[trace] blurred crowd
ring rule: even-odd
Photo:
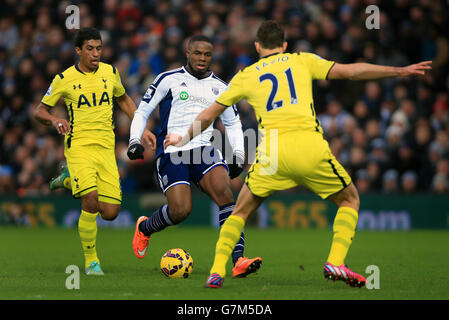
[[[263,19],[275,19],[286,27],[289,52],[307,51],[341,63],[366,62],[396,66],[403,66],[425,60],[433,60],[433,71],[422,77],[398,78],[375,81],[315,81],[314,86],[315,107],[334,155],[349,172],[360,192],[409,193],[421,192],[449,193],[449,77],[448,4],[443,0],[339,0],[257,0],[235,1],[205,0],[201,1],[185,0],[158,1],[154,0],[55,1],[49,0],[4,0],[0,14],[0,194],[37,195],[49,193],[48,182],[57,172],[64,160],[63,139],[53,128],[36,123],[31,116],[32,109],[38,105],[54,76],[77,61],[72,41],[76,30],[68,30],[65,25],[67,5],[74,4],[80,8],[81,27],[92,26],[101,30],[103,42],[102,60],[117,67],[128,93],[138,105],[143,94],[156,76],[163,71],[185,65],[185,40],[193,34],[208,35],[214,41],[213,73],[228,82],[238,70],[258,60],[252,43],[257,29]],[[144,161],[130,162],[126,156],[130,120],[116,107],[116,153],[124,192],[159,192],[154,175],[154,154],[147,148]],[[238,105],[244,130],[258,127],[250,106],[244,101]],[[365,8],[372,3],[380,8],[379,29],[367,29]],[[66,117],[66,110],[62,102],[54,112]],[[151,118],[151,128],[156,129],[158,119],[157,110]],[[238,191],[243,179],[233,179],[233,187]]]

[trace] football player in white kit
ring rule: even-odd
[[[178,224],[188,217],[192,209],[191,182],[195,183],[200,189],[212,198],[219,208],[219,221],[221,226],[233,210],[235,202],[231,187],[230,180],[242,173],[245,155],[244,150],[244,140],[241,123],[236,108],[228,108],[221,117],[233,150],[233,160],[231,164],[227,164],[220,151],[210,144],[210,140],[212,136],[213,126],[211,126],[183,147],[168,146],[164,151],[164,138],[170,133],[185,134],[198,114],[216,100],[219,95],[227,89],[227,84],[214,75],[209,69],[212,59],[213,45],[210,39],[199,34],[189,39],[186,55],[187,59],[186,66],[159,74],[144,95],[131,123],[128,156],[131,160],[143,159],[144,148],[141,143],[141,138],[147,124],[148,118],[159,104],[160,123],[156,136],[156,170],[160,186],[167,199],[168,203],[162,206],[149,217],[142,216],[137,220],[133,243],[133,251],[140,260],[145,256],[151,234],[162,230],[168,226]],[[243,256],[244,244],[244,233],[243,231],[232,254],[233,264],[233,277],[243,277],[258,270],[262,262],[260,257],[250,259]]]

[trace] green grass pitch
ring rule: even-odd
[[[217,229],[176,226],[152,236],[148,255],[141,261],[134,256],[131,246],[133,229],[99,229],[97,247],[105,277],[84,276],[84,264],[77,230],[61,228],[32,228],[0,227],[0,299],[96,299],[104,300],[115,299],[184,300],[250,300],[355,299],[449,299],[447,287],[449,276],[446,270],[449,260],[449,231],[371,232],[357,232],[346,262],[354,270],[369,276],[365,271],[368,265],[378,265],[380,289],[350,288],[340,281],[328,281],[323,278],[322,269],[330,246],[331,232],[320,230],[287,230],[271,229],[263,230],[247,227],[246,232],[246,254],[251,257],[260,255],[263,259],[262,268],[256,273],[242,279],[232,279],[230,266],[222,289],[203,289],[211,265],[218,233]],[[160,257],[167,249],[179,247],[189,251],[194,258],[194,271],[188,279],[171,279],[164,277],[159,268]],[[65,285],[68,276],[65,272],[67,265],[77,265],[80,269],[80,290],[68,290]]]

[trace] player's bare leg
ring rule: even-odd
[[[165,194],[167,198],[169,210],[170,210],[170,218],[175,225],[183,221],[190,215],[192,208],[192,199],[190,186],[186,184],[178,184],[166,190]]]
[[[203,191],[212,198],[212,199],[218,206],[222,206],[234,201],[234,196],[232,192],[230,179],[228,173],[224,167],[220,165],[215,167],[205,174],[199,183]]]
[[[110,203],[99,201],[98,204],[99,212],[103,220],[113,221],[118,215],[120,211],[121,206],[120,204]]]
[[[238,216],[246,222],[250,216],[263,202],[267,198],[262,198],[257,196],[252,193],[246,184],[244,184],[239,194],[235,208],[235,209],[232,215]]]
[[[98,199],[98,192],[95,190],[81,196],[81,204],[82,210],[91,213],[99,214]]]
[[[358,193],[353,183],[351,183],[344,189],[330,196],[329,200],[333,201],[339,208],[333,224],[333,239],[328,259],[324,267],[324,277],[328,279],[345,281],[348,285],[361,287],[365,285],[366,280],[363,276],[352,271],[345,265],[344,261],[353,239],[358,219],[358,213],[360,202]]]
[[[329,196],[328,199],[335,203],[339,208],[342,207],[349,207],[353,209],[358,212],[360,205],[360,200],[358,192],[356,188],[353,183],[350,183],[347,187],[338,192],[334,194]]]
[[[238,241],[241,232],[247,220],[250,216],[261,204],[265,198],[258,197],[252,194],[249,188],[245,184],[240,191],[233,214],[226,220],[221,229],[219,238],[216,247],[214,263],[211,269],[209,277],[206,282],[205,287],[216,288],[221,287],[226,273],[226,264],[233,249]]]

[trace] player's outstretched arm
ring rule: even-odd
[[[220,104],[215,102],[205,109],[197,116],[188,130],[187,134],[183,138],[179,135],[171,133],[167,134],[167,135],[164,141],[164,148],[166,148],[170,145],[178,146],[182,146],[186,144],[196,136],[208,128],[219,115],[224,112],[227,107]]]
[[[70,125],[68,121],[66,119],[58,118],[54,116],[49,112],[51,108],[47,106],[42,103],[40,103],[36,108],[34,111],[33,115],[35,119],[39,121],[41,123],[48,126],[53,125],[51,126],[55,127],[59,134],[60,134],[64,135],[70,132]]]
[[[427,70],[431,70],[432,61],[426,61],[403,67],[396,67],[379,65],[364,63],[341,64],[337,63],[331,68],[328,75],[328,79],[338,79],[361,80],[370,80],[389,77],[402,77],[414,75],[424,75]]]

